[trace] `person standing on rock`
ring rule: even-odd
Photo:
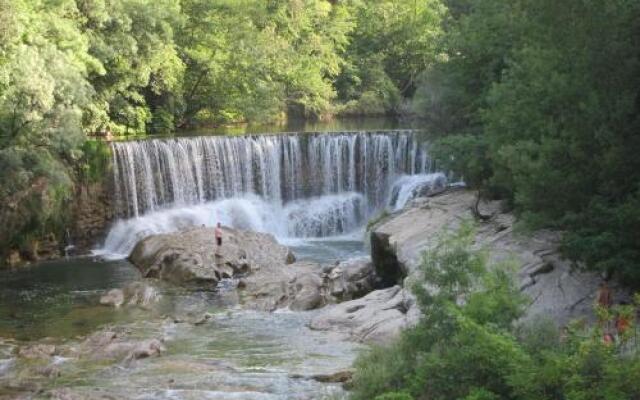
[[[612,292],[608,285],[606,281],[603,281],[600,285],[597,295],[597,305],[607,310],[610,308],[613,302],[612,296]]]
[[[215,235],[217,246],[220,247],[222,246],[222,233],[221,224],[219,221],[215,229]]]

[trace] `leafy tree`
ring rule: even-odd
[[[3,39],[0,43],[0,169],[0,203],[4,204],[0,219],[4,228],[0,238],[0,244],[3,248],[21,241],[24,237],[37,232],[61,217],[60,208],[72,188],[72,180],[66,172],[66,165],[80,157],[78,149],[84,139],[82,128],[83,109],[90,103],[93,89],[87,79],[89,72],[99,64],[88,52],[88,42],[69,15],[76,14],[75,3],[70,0],[52,3],[43,1],[13,1],[0,3],[0,19],[6,22],[2,31]]]
[[[439,0],[417,1],[411,0],[373,2],[354,1],[351,6],[356,20],[356,27],[351,35],[351,41],[347,50],[345,67],[336,82],[341,99],[347,103],[344,113],[351,114],[382,114],[401,111],[402,100],[413,96],[417,85],[417,79],[420,73],[436,61],[438,40],[442,32],[441,21],[446,9]]]
[[[175,32],[181,25],[183,17],[178,0],[78,0],[78,7],[81,13],[83,30],[90,41],[90,54],[101,62],[101,68],[93,71],[89,78],[96,92],[92,106],[88,108],[84,127],[90,131],[112,131],[117,133],[144,132],[148,123],[152,121],[152,111],[162,112],[167,106],[161,100],[166,96],[180,92],[182,76],[184,67],[174,40]]]
[[[184,9],[188,19],[181,35],[181,45],[186,66],[183,125],[199,119],[217,122],[245,120],[267,120],[280,117],[285,112],[310,117],[317,117],[331,111],[331,102],[335,96],[331,78],[340,72],[347,33],[352,29],[352,23],[345,6],[321,0],[305,0],[245,1],[241,2],[191,0],[185,2]]]
[[[638,45],[640,2],[622,0],[599,4],[587,1],[480,0],[447,2],[451,11],[445,19],[441,47],[446,56],[423,73],[414,104],[429,120],[431,126],[446,135],[433,147],[445,165],[454,169],[485,196],[506,198],[530,227],[551,227],[566,231],[564,245],[565,253],[590,268],[617,274],[629,284],[636,285],[640,282],[638,258],[640,242],[626,239],[639,236],[640,213],[632,211],[637,200],[640,143],[638,137],[640,56]]]

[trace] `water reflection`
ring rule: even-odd
[[[116,287],[120,287],[129,282],[140,279],[139,272],[128,263],[123,261],[110,262],[94,261],[90,257],[44,263],[14,271],[0,270],[0,337],[13,337],[23,341],[45,337],[71,337],[89,333],[99,326],[116,321],[119,315],[110,308],[98,306],[98,298],[103,291]]]

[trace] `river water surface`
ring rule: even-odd
[[[339,396],[344,391],[337,385],[318,383],[310,377],[316,374],[326,374],[348,369],[360,347],[337,336],[309,330],[306,325],[314,312],[281,312],[271,313],[242,310],[235,305],[234,299],[228,299],[224,289],[194,292],[152,282],[162,296],[157,304],[150,309],[135,307],[111,308],[98,305],[98,298],[105,290],[141,279],[136,269],[126,261],[95,261],[89,258],[41,264],[16,272],[0,272],[2,287],[0,299],[0,397],[38,390],[47,393],[56,388],[67,388],[80,398],[85,398],[152,399],[310,399]],[[56,357],[35,369],[32,362],[15,356],[17,348],[32,343],[49,343],[61,346],[71,346],[82,341],[84,336],[107,327],[126,333],[127,337],[139,339],[160,338],[167,350],[159,357],[138,360],[133,363],[115,362],[89,362],[84,358]],[[201,325],[180,322],[176,319],[211,314],[212,319]],[[55,366],[55,379],[40,372]]]

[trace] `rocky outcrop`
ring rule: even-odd
[[[380,221],[370,229],[370,237],[373,261],[378,275],[382,277],[395,277],[399,283],[419,265],[422,252],[436,242],[440,233],[444,229],[454,229],[464,220],[473,218],[470,208],[476,197],[471,191],[461,190],[454,190],[438,196],[418,199],[409,204],[405,209],[390,215]]]
[[[514,229],[515,219],[513,215],[503,211],[500,202],[480,202],[481,213],[492,217],[477,223],[476,246],[489,250],[491,263],[510,262],[515,264],[517,277],[521,289],[530,300],[524,319],[529,320],[541,316],[548,317],[561,326],[576,318],[594,319],[593,304],[601,278],[594,274],[581,271],[571,262],[562,258],[558,249],[561,233],[543,230],[528,234],[519,234]],[[444,230],[455,230],[463,221],[473,219],[473,209],[476,200],[474,192],[462,189],[455,189],[438,196],[415,200],[403,210],[388,216],[375,224],[371,230],[371,245],[373,261],[377,274],[383,278],[385,284],[402,283],[419,268],[422,253],[437,242],[440,233]],[[390,338],[402,327],[414,323],[418,318],[418,311],[413,300],[401,301],[397,297],[405,299],[412,298],[405,290],[398,287],[373,292],[361,299],[347,302],[327,308],[313,319],[310,326],[316,329],[329,329],[346,331],[358,340],[383,342]],[[627,292],[617,287],[614,291],[616,301],[627,298]]]
[[[561,236],[559,232],[542,230],[527,234],[514,231],[515,218],[512,214],[503,211],[501,202],[480,202],[480,210],[483,215],[492,215],[488,220],[477,222],[476,245],[488,249],[492,263],[508,261],[515,264],[520,287],[530,300],[525,319],[530,319],[541,315],[552,318],[558,325],[563,325],[576,318],[593,318],[593,306],[598,285],[601,280],[599,276],[579,270],[571,261],[562,258],[558,248]],[[476,193],[466,190],[452,190],[440,196],[421,200],[405,210],[374,227],[374,235],[384,234],[389,236],[389,241],[399,260],[410,274],[419,265],[421,253],[437,241],[438,233],[445,229],[454,229],[464,220],[472,219]],[[623,290],[614,290],[620,298],[626,295]]]
[[[77,254],[84,254],[90,251],[95,245],[103,240],[109,225],[115,218],[111,183],[99,182],[97,183],[88,183],[79,185],[75,196],[73,218],[74,223],[71,230],[70,242],[63,245],[74,245],[73,251]]]

